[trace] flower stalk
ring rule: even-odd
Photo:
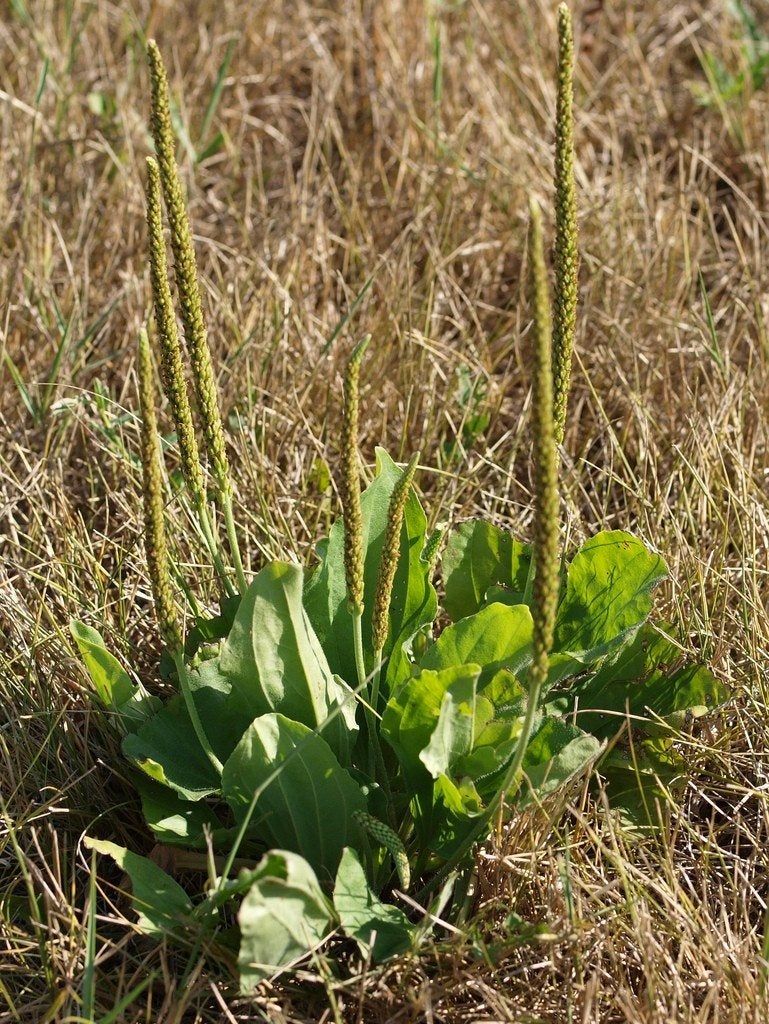
[[[345,373],[343,393],[344,397],[341,444],[342,479],[341,483],[344,536],[344,562],[348,608],[352,617],[354,650],[359,689],[363,700],[367,700],[367,679],[363,652],[362,621],[364,606],[364,563],[358,435],[359,407],[359,381],[362,359],[371,337],[366,335],[355,347],[348,361]]]
[[[203,314],[197,267],[188,214],[175,156],[175,141],[171,121],[167,74],[157,44],[150,39],[147,48],[150,71],[152,100],[150,120],[160,178],[170,229],[171,245],[174,257],[174,268],[185,340],[190,359],[194,385],[205,445],[216,487],[216,499],[222,511],[239,589],[243,592],[247,586],[235,527],[232,503],[232,487],[216,384]]]
[[[364,599],[364,575],[363,526],[361,504],[360,469],[358,438],[359,408],[359,381],[362,359],[371,337],[367,335],[354,349],[347,363],[344,381],[344,402],[341,443],[342,479],[342,504],[344,531],[344,561],[348,606],[352,616],[362,616]]]
[[[560,445],[564,438],[570,381],[578,295],[578,239],[576,193],[574,174],[573,93],[573,66],[574,56],[571,14],[567,5],[562,2],[558,10],[558,50],[555,167],[555,223],[552,363],[553,377],[555,441]]]
[[[388,635],[389,625],[389,614],[395,575],[400,557],[401,533],[405,509],[419,458],[419,453],[415,453],[404,469],[393,490],[389,504],[385,534],[380,558],[372,616],[372,645],[377,663],[381,662],[382,654]]]
[[[157,425],[152,360],[147,331],[142,327],[139,340],[138,374],[141,415],[141,455],[144,505],[144,542],[157,621],[164,641],[172,653],[184,699],[198,740],[215,769],[221,773],[222,764],[213,752],[192,698],[186,666],[184,662],[182,637],[172,591],[163,512],[163,479],[160,440]]]
[[[150,273],[157,338],[159,345],[163,388],[170,406],[178,440],[182,472],[203,537],[222,585],[231,597],[234,591],[223,564],[207,507],[205,485],[189,400],[178,331],[168,276],[165,244],[162,225],[160,172],[155,158],[148,158],[146,196],[150,259]]]
[[[372,616],[372,645],[374,653],[374,668],[369,705],[370,758],[369,767],[372,778],[378,773],[387,781],[375,718],[379,713],[379,694],[383,654],[389,631],[389,617],[394,581],[400,557],[401,531],[407,502],[420,454],[415,453],[403,471],[394,488],[390,499],[384,538],[380,557]]]
[[[488,825],[499,813],[509,793],[517,791],[520,784],[524,757],[538,713],[541,696],[547,680],[550,651],[552,647],[559,587],[559,532],[558,461],[554,433],[551,319],[543,245],[541,210],[533,198],[530,203],[529,258],[529,294],[534,316],[534,339],[532,423],[535,470],[535,497],[532,563],[534,567],[532,612],[533,622],[533,653],[528,675],[528,690],[526,711],[513,757],[494,796],[476,819],[475,826],[461,845],[442,867],[432,885],[436,884],[461,865],[476,843],[486,835]]]

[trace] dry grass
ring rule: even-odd
[[[79,839],[95,826],[140,851],[149,847],[112,735],[90,706],[65,627],[73,613],[95,623],[152,680],[153,656],[142,639],[154,633],[139,531],[134,341],[148,301],[141,175],[148,144],[143,33],[157,35],[194,151],[222,130],[223,148],[195,164],[185,157],[206,304],[229,418],[240,508],[252,564],[278,552],[307,559],[336,499],[318,488],[318,459],[334,464],[341,363],[351,337],[373,331],[365,394],[365,448],[384,442],[394,454],[423,450],[422,487],[435,521],[483,512],[526,535],[529,521],[527,318],[519,293],[527,192],[551,197],[554,13],[550,0],[310,2],[11,0],[0,17],[0,338],[0,537],[0,1021],[49,1022],[76,1019],[87,974],[88,865]],[[689,83],[705,84],[698,54],[715,53],[732,68],[740,60],[734,25],[722,2],[589,0],[575,5],[582,296],[565,484],[568,526],[573,540],[600,525],[631,527],[666,553],[673,579],[658,601],[733,690],[726,712],[683,742],[690,752],[691,778],[661,837],[631,847],[607,826],[600,803],[576,791],[569,806],[523,819],[481,862],[481,897],[463,936],[444,933],[435,949],[377,972],[320,961],[248,1003],[238,999],[227,963],[156,947],[126,927],[118,876],[100,863],[96,954],[96,1021],[492,1021],[741,1022],[767,1019],[761,991],[769,860],[769,685],[769,355],[768,92],[747,93],[727,108],[698,106]],[[452,447],[473,411],[457,388],[461,367],[492,419],[484,435]],[[172,542],[205,596],[208,578],[172,506]],[[547,935],[524,945],[507,938],[503,924],[510,909],[547,926]],[[230,40],[236,44],[207,139],[200,127]],[[700,272],[714,313],[711,333],[698,281]]]

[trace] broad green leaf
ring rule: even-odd
[[[334,889],[333,902],[345,935],[356,941],[364,957],[370,957],[377,964],[410,948],[413,937],[413,928],[409,920],[401,910],[391,904],[384,904],[375,896],[368,884],[365,873],[357,854],[352,848],[346,847],[343,852],[337,873]]]
[[[401,647],[424,625],[433,621],[437,610],[437,598],[429,579],[429,566],[420,558],[425,543],[426,517],[413,488],[407,500],[402,528],[400,557],[394,583],[390,612],[390,632],[384,656],[392,655],[387,665],[384,682],[391,693],[399,680],[408,675],[408,665]],[[344,563],[344,530],[341,518],[333,525],[327,542],[321,543],[315,551],[323,561],[307,583],[305,590],[305,606],[333,670],[352,686],[358,687],[352,641],[352,621],[347,605]],[[389,500],[402,471],[382,449],[377,449],[376,477],[362,495],[363,545],[365,558],[363,636],[367,668],[372,669],[371,620],[379,562],[385,531]]]
[[[436,784],[420,756],[428,744],[438,722],[444,694],[453,687],[459,690],[476,685],[480,671],[478,665],[460,665],[437,672],[426,669],[403,684],[388,702],[382,720],[382,734],[395,752],[412,802],[412,808],[421,844],[427,844],[434,831],[433,814]]]
[[[257,869],[258,875],[242,902],[238,915],[241,938],[238,960],[241,990],[245,995],[253,992],[258,985],[300,959],[323,941],[332,929],[332,913],[310,865],[301,857],[289,851],[272,850]]]
[[[220,789],[220,780],[198,741],[184,699],[176,695],[134,734],[123,739],[123,752],[150,777],[170,787],[186,800],[198,800]],[[230,682],[222,675],[218,658],[204,662],[189,671],[189,685],[202,723],[213,750],[223,763],[229,757],[250,721],[250,713],[240,694],[232,691]]]
[[[381,731],[398,756],[402,766],[413,786],[427,785],[427,769],[420,756],[428,745],[439,720],[445,695],[452,691],[459,694],[475,692],[480,672],[480,666],[471,664],[462,664],[438,671],[426,669],[408,680],[390,700],[383,716]]]
[[[356,730],[356,703],[354,697],[333,675],[325,654],[302,603],[303,573],[300,566],[274,561],[265,566],[257,575],[243,596],[231,630],[219,656],[219,671],[231,684],[233,696],[248,713],[242,724],[242,730],[259,715],[278,712],[311,728],[322,726],[334,708],[340,708],[324,730],[324,735],[342,759],[346,759],[351,744],[349,735]]]
[[[450,774],[457,760],[471,753],[478,737],[493,718],[494,710],[492,703],[477,693],[477,674],[454,685],[444,693],[435,725],[428,744],[420,753],[420,759],[434,779],[445,773]]]
[[[269,845],[294,850],[302,854],[324,880],[334,878],[342,850],[350,841],[361,839],[352,815],[356,811],[365,809],[365,795],[347,770],[341,767],[328,743],[306,726],[276,714],[268,714],[256,719],[246,731],[223,769],[222,790],[238,821],[243,821],[254,795],[258,793],[250,829]]]
[[[483,808],[483,802],[472,781],[468,777],[456,782],[444,774],[434,782],[433,809],[430,824],[430,834],[427,840],[430,850],[443,859],[448,859],[476,827],[475,819]]]
[[[516,716],[524,713],[526,692],[516,676],[508,669],[499,669],[483,687],[480,692],[494,705],[496,716]]]
[[[221,822],[212,809],[202,802],[193,802],[182,799],[171,789],[154,781],[145,775],[137,773],[133,781],[141,799],[143,816],[157,842],[167,845],[179,845],[194,849],[206,849],[206,836],[210,835],[214,845],[220,847],[230,839],[232,830],[224,828]]]
[[[190,689],[211,746],[221,761],[225,762],[254,718],[277,707],[290,709],[312,728],[325,721],[338,700],[342,710],[332,715],[323,735],[344,761],[351,746],[350,734],[356,729],[354,699],[341,682],[332,677],[324,655],[302,606],[302,569],[283,563],[270,563],[256,577],[240,605],[229,636],[222,646],[219,656],[189,670]],[[197,800],[219,790],[219,780],[197,739],[184,700],[175,697],[122,745],[125,753],[150,777],[168,786],[186,800]]]
[[[197,740],[183,697],[174,697],[151,719],[136,732],[124,737],[122,747],[124,754],[152,779],[170,787],[186,800],[196,801],[218,791],[220,787],[220,778]],[[213,720],[203,718],[204,728]]]
[[[599,533],[584,544],[568,566],[564,593],[558,609],[550,673],[551,683],[577,671],[614,650],[645,621],[652,608],[650,592],[668,573],[664,560],[631,534],[620,531]]]
[[[83,843],[88,847],[111,857],[130,878],[132,890],[132,905],[138,916],[138,927],[148,935],[179,937],[183,934],[193,909],[190,899],[178,883],[152,861],[111,842],[86,837]]]
[[[558,718],[546,717],[527,747],[523,764],[523,769],[527,780],[516,803],[522,807],[534,802],[538,802],[567,784],[573,777],[582,772],[596,759],[603,749],[603,744],[593,736]]]
[[[124,731],[133,731],[161,705],[159,699],[151,695],[139,684],[134,683],[119,661],[108,651],[100,634],[96,630],[73,618],[70,622],[70,631],[98,697],[106,708],[116,713],[118,722]]]
[[[476,519],[463,523],[449,535],[442,562],[445,591],[443,606],[450,618],[455,622],[480,610],[487,601],[488,591],[493,587],[508,588],[504,600],[495,589],[495,597],[500,603],[517,604],[522,603],[531,557],[529,546],[518,541],[509,533],[484,520]]]
[[[523,716],[500,718],[489,722],[475,739],[472,751],[455,761],[452,766],[452,774],[458,778],[467,777],[472,780],[478,791],[484,797],[491,795],[496,789],[500,775],[511,759],[515,750],[522,727]]]
[[[436,670],[473,663],[482,667],[480,683],[487,683],[501,669],[506,668],[515,675],[530,662],[533,624],[530,609],[524,605],[509,606],[497,603],[492,604],[444,629],[437,641],[428,648],[421,661],[421,668]]]
[[[725,688],[704,665],[681,665],[681,651],[666,635],[650,624],[645,624],[614,660],[604,665],[594,674],[576,683],[568,692],[569,710],[575,709],[579,726],[601,738],[608,738],[619,730],[629,716],[633,727],[651,733],[665,729],[664,723],[679,727],[687,715],[698,717],[724,701],[727,695]]]
[[[206,897],[206,902],[211,910],[215,910],[226,904],[234,897],[245,894],[257,880],[268,877],[286,880],[290,872],[294,883],[305,880],[307,885],[315,892],[320,892],[315,874],[309,864],[300,856],[289,851],[271,850],[265,853],[255,868],[241,868],[235,877],[216,877],[210,886]]]

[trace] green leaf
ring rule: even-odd
[[[352,816],[355,811],[366,809],[364,794],[347,770],[341,767],[327,742],[303,724],[292,721],[279,714],[269,714],[256,719],[247,730],[223,769],[222,790],[238,821],[243,821],[254,795],[258,793],[250,828],[268,844],[294,850],[302,854],[323,879],[333,879],[343,850],[351,840],[361,838]]]
[[[530,547],[518,541],[509,533],[484,520],[476,519],[463,523],[449,535],[442,561],[445,591],[443,607],[453,622],[475,613],[486,603],[489,589],[494,586],[509,588],[509,597],[499,603],[517,604],[522,603],[531,558]]]
[[[88,847],[111,857],[130,878],[132,889],[132,906],[138,915],[138,927],[147,934],[159,937],[163,936],[178,937],[183,934],[193,910],[191,902],[184,890],[165,872],[150,860],[111,842],[86,837],[83,842]]]
[[[151,719],[136,732],[124,737],[122,747],[124,754],[152,779],[170,787],[186,800],[196,801],[220,790],[220,778],[197,740],[183,697],[174,697]],[[201,716],[205,727],[215,720]]]
[[[596,759],[603,749],[603,744],[593,736],[558,718],[546,716],[526,749],[523,765],[528,784],[523,787],[517,805],[522,806],[539,801],[566,785],[573,777],[582,772]]]
[[[323,731],[325,737],[341,758],[346,759],[352,742],[350,734],[356,730],[356,703],[353,695],[334,677],[323,649],[302,603],[303,572],[300,566],[274,561],[265,566],[256,576],[242,599],[230,633],[222,648],[219,660],[220,673],[230,682],[233,696],[248,713],[241,732],[259,715],[276,712],[312,728],[323,725],[333,708],[338,705],[341,709]]]
[[[432,777],[421,755],[428,746],[439,722],[445,695],[452,690],[459,694],[472,691],[477,685],[480,669],[478,665],[459,665],[438,671],[425,669],[407,681],[390,700],[383,715],[381,732],[397,755],[411,800],[411,806],[421,845],[429,843],[436,827],[434,816],[436,795],[439,787]],[[428,754],[428,762],[433,768],[439,761],[439,741],[437,737],[432,759]],[[484,713],[488,713],[488,702],[484,700]],[[451,756],[450,750],[443,750],[444,757]]]
[[[492,703],[477,693],[477,684],[480,670],[473,665],[474,672],[472,676],[451,685],[443,695],[437,720],[428,744],[420,753],[420,759],[434,779],[445,773],[450,773],[458,759],[471,753],[478,737],[493,718],[494,710]]]
[[[190,690],[211,746],[222,763],[229,758],[243,734],[255,718],[276,708],[289,711],[312,729],[324,723],[338,701],[341,707],[324,728],[323,734],[339,757],[346,762],[356,727],[354,696],[333,676],[302,605],[302,570],[297,566],[275,562],[261,570],[241,600],[230,633],[217,656],[189,670]],[[198,741],[183,699],[175,697],[134,735],[125,739],[122,749],[148,776],[170,787],[186,800],[198,800],[219,790],[220,780]]]
[[[212,809],[202,802],[191,802],[180,798],[174,791],[137,772],[133,782],[141,799],[143,816],[156,841],[165,845],[179,845],[193,849],[206,849],[206,834],[210,835],[215,847],[221,848],[230,839],[232,830],[224,828],[221,822]]]
[[[426,517],[413,488],[407,500],[401,536],[400,556],[394,582],[390,612],[390,632],[384,655],[390,656],[383,681],[391,693],[398,681],[408,675],[408,662],[402,648],[422,626],[433,621],[437,610],[437,598],[429,579],[429,567],[420,557],[425,544]],[[352,641],[352,621],[347,605],[344,563],[344,528],[341,518],[333,525],[327,542],[321,542],[315,551],[323,561],[307,583],[305,590],[305,606],[326,653],[332,670],[353,686],[358,686]],[[381,448],[377,448],[376,478],[362,495],[361,504],[363,521],[364,575],[365,583],[363,625],[364,652],[368,663],[372,662],[371,621],[379,562],[384,536],[390,498],[402,471]]]
[[[452,690],[460,694],[475,690],[480,673],[480,666],[463,664],[438,671],[425,669],[405,683],[388,703],[383,716],[381,731],[398,756],[404,770],[414,786],[426,783],[427,769],[420,755],[428,745],[439,720],[445,695]]]
[[[452,766],[453,776],[460,778],[467,777],[472,780],[482,797],[491,796],[496,790],[499,776],[503,768],[507,766],[516,748],[523,721],[522,715],[493,720],[487,724],[476,738],[472,751],[455,761]]]
[[[683,665],[681,651],[665,634],[650,624],[645,624],[615,660],[602,666],[596,673],[576,683],[569,691],[569,713],[574,709],[580,727],[601,738],[608,738],[620,729],[629,715],[634,729],[641,729],[648,734],[667,731],[664,723],[677,727],[682,725],[686,716],[699,717],[726,699],[727,690],[704,665]]]
[[[443,859],[448,859],[476,827],[475,819],[483,808],[483,802],[471,779],[465,778],[456,782],[444,774],[434,782],[434,804],[430,834],[427,841],[430,849]]]
[[[241,991],[246,994],[252,993],[260,983],[278,973],[320,944],[332,930],[332,913],[311,866],[294,852],[273,849],[257,868],[258,875],[242,902],[238,916],[241,937],[239,957]]]
[[[496,602],[444,629],[437,641],[428,648],[421,661],[421,668],[436,670],[473,663],[482,667],[480,681],[485,684],[501,669],[505,668],[517,675],[531,660],[533,624],[530,609],[524,605],[508,606]]]
[[[159,699],[147,693],[142,685],[134,683],[119,661],[108,651],[100,634],[96,630],[73,618],[70,622],[70,631],[98,697],[106,708],[116,713],[118,722],[124,731],[133,731],[161,705]]]
[[[365,873],[357,854],[352,848],[346,847],[343,852],[336,877],[333,900],[344,934],[356,941],[364,957],[369,957],[377,963],[410,949],[413,939],[413,929],[406,915],[398,908],[390,904],[384,904],[375,896],[368,884]]]
[[[577,671],[614,650],[647,619],[652,607],[650,592],[668,573],[663,559],[630,534],[621,531],[601,532],[586,542],[577,553],[568,568],[564,595],[558,607],[550,674],[551,683]]]

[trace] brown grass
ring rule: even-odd
[[[0,15],[0,531],[0,1022],[75,1020],[87,961],[88,864],[79,839],[97,823],[138,851],[151,846],[124,780],[117,745],[91,704],[65,628],[70,614],[89,619],[152,681],[154,632],[140,538],[134,357],[149,294],[141,174],[148,147],[144,34],[158,37],[193,150],[227,45],[235,48],[208,136],[225,135],[221,150],[196,164],[184,157],[204,293],[231,433],[239,509],[253,568],[269,553],[307,558],[337,498],[317,487],[319,459],[335,466],[341,366],[351,338],[373,332],[363,396],[365,452],[383,442],[395,456],[422,449],[421,483],[435,522],[482,512],[526,536],[530,519],[528,447],[529,327],[520,288],[527,194],[551,204],[554,6],[544,0],[431,2],[113,2],[12,0]],[[246,1003],[224,962],[171,952],[133,934],[116,873],[100,863],[95,1019],[148,1022],[239,1021],[499,1021],[736,1022],[765,1020],[769,1008],[761,993],[769,856],[767,665],[769,661],[769,341],[767,335],[769,91],[749,91],[728,106],[699,106],[690,85],[706,86],[699,55],[710,52],[739,68],[738,32],[723,3],[591,1],[575,5],[581,304],[565,476],[567,523],[573,541],[599,526],[631,528],[663,550],[673,572],[658,604],[731,687],[730,705],[693,736],[685,736],[692,774],[662,836],[631,846],[607,825],[600,802],[574,791],[570,804],[525,817],[481,860],[481,898],[462,935],[443,932],[435,949],[377,971],[320,960]],[[491,425],[471,446],[452,446],[472,412],[457,393],[461,366],[478,387]],[[211,591],[178,509],[170,508],[171,542],[204,596]],[[503,927],[512,908],[547,932],[521,945]],[[152,973],[151,984],[113,1018],[106,1015]],[[700,272],[714,316],[712,337],[698,281]]]

